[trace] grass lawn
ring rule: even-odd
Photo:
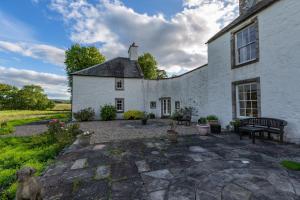
[[[1,127],[0,128],[0,135],[3,135],[11,133],[14,131],[14,127],[18,125],[22,125],[26,124],[43,120],[58,118],[57,119],[67,120],[70,116],[70,112],[68,111],[53,111],[55,110],[48,111],[50,110],[42,111],[22,110],[6,110],[4,111],[0,111],[0,123],[5,121],[6,123],[7,121],[7,126]]]
[[[0,198],[1,200],[12,199],[14,198],[15,192],[17,187],[16,178],[15,174],[17,170],[24,166],[28,166],[33,167],[37,170],[37,175],[39,175],[51,161],[65,146],[57,143],[52,139],[51,139],[49,134],[42,134],[42,135],[27,137],[10,137],[0,138]]]
[[[71,104],[61,103],[57,103],[59,104],[55,104],[55,107],[51,110],[56,111],[70,111],[71,109]]]
[[[281,162],[281,165],[286,168],[290,170],[295,170],[300,171],[300,163],[298,162],[291,161],[285,160]]]

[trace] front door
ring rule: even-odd
[[[171,114],[171,98],[162,98],[161,100],[161,104],[162,106],[161,107],[162,117],[169,117]]]

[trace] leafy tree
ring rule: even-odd
[[[71,88],[72,86],[71,73],[90,67],[94,65],[103,63],[105,60],[105,56],[104,56],[100,53],[96,47],[92,46],[89,47],[81,46],[78,44],[73,44],[65,53],[65,57],[66,71],[68,76],[69,82],[69,87]]]
[[[9,109],[14,109],[14,108],[16,104],[16,97],[18,92],[18,88],[7,84],[1,84],[0,82],[0,110]]]
[[[154,57],[149,53],[145,53],[141,56],[139,56],[138,61],[139,64],[144,74],[144,78],[149,79],[157,79],[158,72],[157,63]]]
[[[164,70],[159,70],[158,68],[157,73],[157,79],[161,79],[168,78],[167,72]]]
[[[17,99],[17,103],[16,107],[19,109],[38,110],[44,110],[48,108],[53,108],[54,106],[54,102],[53,102],[47,98],[47,96],[44,92],[43,88],[41,86],[33,85],[25,85],[23,88],[18,91]]]

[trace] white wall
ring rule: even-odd
[[[73,76],[73,96],[72,111],[75,112],[88,107],[92,107],[96,113],[96,119],[100,119],[100,106],[107,104],[115,105],[115,98],[123,98],[126,100],[124,101],[125,105],[124,106],[125,110],[130,110],[135,109],[140,110],[144,110],[143,83],[142,85],[143,79],[125,78],[124,83],[125,90],[121,91],[115,89],[115,78],[94,77],[82,76]],[[121,118],[123,114],[118,114],[118,118]]]
[[[288,121],[288,126],[286,130],[287,139],[294,142],[300,143],[300,39],[299,35],[300,31],[300,0],[282,0],[258,14],[260,54],[260,61],[254,64],[231,70],[231,64],[230,33],[225,34],[208,45],[208,93],[209,111],[219,116],[223,126],[227,125],[232,118],[232,98],[231,83],[235,81],[253,78],[260,77],[261,91],[261,116],[279,118]]]
[[[156,114],[156,116],[161,117],[161,105],[160,98],[165,97],[171,97],[171,108],[172,114],[175,110],[175,101],[180,101],[181,108],[186,107],[192,107],[196,110],[193,114],[193,120],[195,121],[199,119],[199,116],[207,116],[206,104],[207,106],[207,65],[194,71],[179,77],[170,79],[162,80],[145,80],[146,111]],[[150,101],[156,101],[157,106],[156,110],[150,109]]]

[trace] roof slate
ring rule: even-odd
[[[142,71],[137,61],[131,60],[128,58],[120,57],[118,57],[103,63],[72,73],[72,75],[90,76],[105,77],[110,77],[129,78],[143,78],[144,76]]]
[[[242,15],[241,15],[228,25],[225,27],[211,38],[209,39],[207,43],[209,43],[213,41],[224,34],[225,33],[229,31],[233,28],[249,18],[259,12],[263,10],[272,5],[272,4],[277,2],[281,0],[263,0],[255,5],[255,6],[248,10],[248,12]]]

